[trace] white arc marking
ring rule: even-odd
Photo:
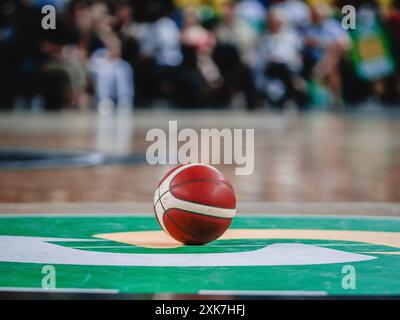
[[[343,263],[370,260],[377,257],[318,247],[313,245],[287,243],[280,243],[271,245],[258,250],[242,252],[214,253],[172,254],[137,254],[85,251],[49,243],[49,241],[68,241],[72,242],[93,241],[97,240],[79,239],[49,238],[16,236],[0,236],[0,261],[7,262],[76,265],[109,266],[151,266],[160,267],[164,266],[181,267],[252,266],[312,265],[317,264]]]

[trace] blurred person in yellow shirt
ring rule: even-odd
[[[226,2],[226,0],[175,0],[175,4],[180,8],[191,7],[208,6],[213,8],[215,11],[220,12],[222,11],[223,7]]]

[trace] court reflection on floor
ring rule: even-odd
[[[40,115],[4,114],[0,117],[0,147],[51,148],[97,150],[111,154],[144,153],[150,144],[145,138],[147,130],[154,128],[163,128],[167,130],[169,120],[177,120],[179,128],[255,128],[255,169],[253,174],[248,176],[235,176],[235,165],[217,166],[234,184],[239,201],[377,201],[396,202],[400,200],[400,119],[379,114],[342,116],[328,113],[314,113],[302,115],[288,114],[225,112],[190,112],[178,113],[171,111],[140,111],[132,115],[102,117],[92,114],[77,114],[69,113]],[[114,165],[65,169],[0,171],[0,202],[103,202],[130,201],[151,202],[154,190],[159,180],[172,166],[143,164],[128,166]]]

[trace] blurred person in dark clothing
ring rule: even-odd
[[[65,50],[67,46],[76,43],[77,37],[75,28],[69,24],[62,11],[56,16],[57,29],[44,30],[41,23],[43,16],[39,2],[22,1],[20,2],[13,2],[5,12],[11,12],[5,28],[11,31],[5,45],[4,50],[0,50],[3,56],[0,60],[8,65],[11,73],[7,75],[11,88],[8,102],[13,101],[14,108],[43,109],[56,109],[75,105],[77,89],[80,84],[78,79],[82,69],[75,64],[75,58],[71,56],[71,50]],[[62,3],[57,1],[56,5]],[[4,84],[6,79],[2,79]]]
[[[43,31],[41,27],[41,12],[24,2],[4,1],[1,5],[0,31],[1,35],[0,42],[0,66],[2,71],[0,77],[2,87],[0,91],[0,98],[3,108],[10,109],[17,100],[20,106],[30,108],[31,102],[38,93],[37,80],[39,69],[46,57],[39,51],[39,44],[43,36]],[[14,99],[18,96],[18,100]]]
[[[217,39],[217,43],[213,51],[213,59],[217,66],[223,79],[223,83],[219,91],[219,96],[222,102],[223,100],[231,102],[233,96],[237,93],[243,93],[247,109],[250,110],[255,107],[256,92],[251,69],[255,62],[256,57],[256,47],[258,36],[255,30],[249,26],[246,22],[239,18],[235,9],[235,2],[227,0],[222,7],[221,20],[215,30]]]
[[[212,54],[216,44],[216,38],[214,33],[201,25],[198,14],[195,7],[188,7],[183,10],[183,26],[181,34],[181,42],[184,49],[185,58],[182,71],[186,72],[190,64],[191,68],[191,80],[184,74],[179,75],[183,84],[182,78],[191,82],[193,86],[199,85],[203,86],[198,88],[193,87],[192,90],[196,91],[198,94],[202,93],[200,100],[210,104],[222,105],[228,103],[227,101],[215,101],[215,95],[221,87],[223,83],[223,79],[218,67],[212,58]]]
[[[15,95],[14,88],[16,80],[15,77],[15,71],[19,62],[22,58],[22,54],[27,54],[23,52],[17,53],[18,42],[17,33],[19,32],[17,22],[17,4],[10,0],[8,1],[4,1],[0,3],[0,67],[1,71],[0,76],[0,83],[1,87],[0,94],[0,110],[5,109],[10,109],[13,103],[14,95]]]
[[[400,1],[399,3],[398,1],[394,3],[394,6],[389,8],[390,9],[383,10],[383,18],[391,36],[394,49],[395,56],[397,61],[400,61]]]
[[[222,81],[222,79],[217,67],[213,61],[211,55],[216,43],[216,38],[213,32],[203,27],[199,21],[198,13],[194,7],[186,7],[183,12],[184,22],[181,34],[181,40],[182,44],[193,48],[196,50],[197,60],[197,64],[199,69],[211,87],[218,87]]]
[[[231,0],[226,0],[222,7],[221,20],[218,24],[215,29],[216,36],[219,43],[232,45],[238,49],[241,60],[246,64],[251,65],[254,63],[255,55],[255,49],[258,39],[258,35],[254,29],[249,26],[249,24],[242,20],[237,14],[236,8],[237,4]]]
[[[266,32],[260,40],[258,51],[259,53],[259,65],[257,68],[257,87],[265,94],[268,104],[274,107],[283,108],[286,102],[290,100],[294,101],[300,108],[304,107],[305,101],[305,82],[301,76],[303,68],[302,56],[303,42],[290,24],[283,8],[277,6],[271,8],[268,12],[268,28]]]
[[[382,11],[384,22],[389,34],[394,58],[396,62],[396,74],[390,77],[386,83],[387,87],[387,102],[393,105],[399,104],[400,100],[400,1],[395,1],[392,7],[387,8]]]
[[[84,62],[79,58],[80,53],[75,44],[76,39],[68,41],[61,36],[55,34],[55,38],[45,38],[40,45],[40,51],[46,58],[39,71],[38,83],[39,87],[38,93],[43,100],[44,107],[49,110],[51,109],[72,108],[81,108],[86,106],[82,105],[86,102],[83,97],[87,84],[87,77]],[[60,29],[60,18],[57,25]],[[69,26],[65,27],[69,30]]]
[[[158,105],[172,105],[176,103],[177,89],[176,80],[179,69],[182,62],[182,56],[180,38],[180,32],[175,22],[169,17],[173,6],[169,1],[157,0],[151,0],[144,3],[142,7],[144,20],[139,23],[132,22],[125,33],[134,39],[137,46],[137,49],[130,47],[138,54],[134,65],[137,84],[137,95],[138,103],[142,105],[148,105],[154,103]]]

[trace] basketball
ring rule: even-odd
[[[182,243],[190,245],[198,245],[207,243],[216,240],[227,230],[231,223],[236,211],[236,198],[235,193],[229,181],[224,177],[222,173],[212,166],[196,163],[177,166],[166,174],[159,184],[154,196],[154,210],[157,220],[164,231],[176,240]]]

